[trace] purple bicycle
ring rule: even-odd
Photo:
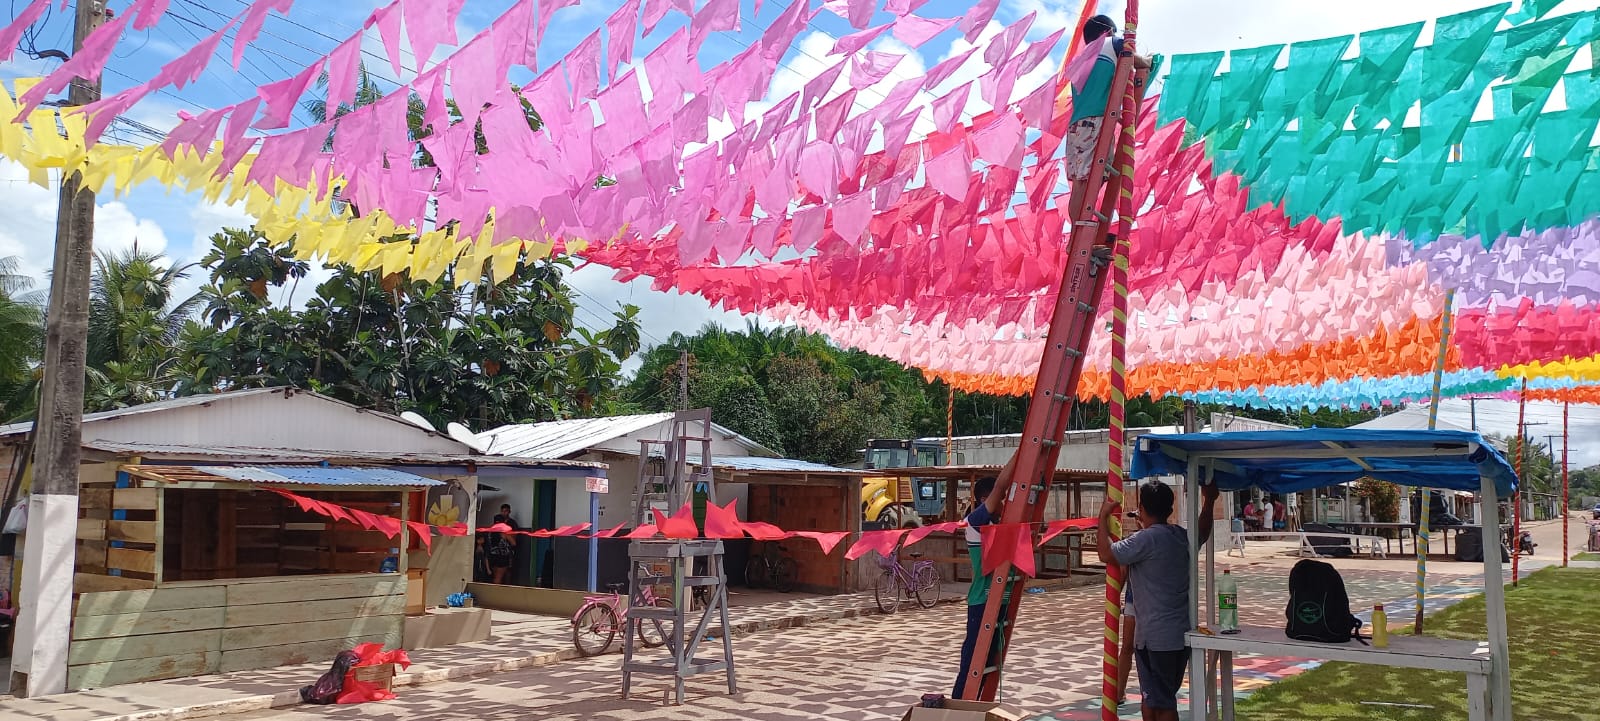
[[[932,608],[938,603],[941,582],[933,560],[918,560],[923,554],[919,552],[908,553],[913,560],[910,570],[899,562],[898,551],[893,558],[878,554],[878,563],[880,570],[874,585],[875,602],[880,611],[886,614],[895,614],[903,600],[913,599],[924,609]]]

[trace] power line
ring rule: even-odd
[[[209,35],[217,31],[208,26],[181,15],[174,9],[168,14],[179,22],[178,26],[196,43],[203,42],[202,36],[194,31],[190,26],[198,27]],[[213,66],[209,58],[203,72],[233,90],[238,91],[238,85],[229,77],[224,77],[224,73]],[[175,37],[163,25],[157,25],[156,30],[181,47],[183,43]],[[237,74],[237,78],[241,78],[248,84],[258,86],[264,84],[263,80],[253,79],[247,76],[242,69]],[[246,58],[246,64],[261,76],[265,77],[266,73],[250,59]]]
[[[217,32],[217,30],[193,17],[180,13],[176,7],[172,7],[169,11],[170,15],[181,23],[197,27],[205,31],[209,34]],[[265,77],[269,75],[247,54],[241,55],[243,63],[253,68],[261,75]],[[287,76],[293,74],[286,68],[276,60],[266,54],[263,49],[263,55],[267,57],[265,58]],[[238,43],[238,28],[234,27],[231,31],[232,35],[224,35],[229,38],[231,43]],[[183,0],[186,4],[203,9],[210,9],[193,2],[189,0]],[[226,18],[230,23],[233,18]],[[189,31],[192,37],[195,34],[191,31]],[[208,61],[208,69],[210,69],[210,64]],[[194,38],[199,41],[199,37]],[[257,82],[258,85],[262,83]]]
[[[359,36],[366,31],[363,27],[351,34],[350,38],[339,38],[328,34],[314,27],[308,26],[288,16],[276,15],[270,17],[340,45],[351,38],[355,38],[360,53],[386,65],[390,63],[390,59],[364,48]],[[288,37],[271,32],[263,27],[263,34],[275,38],[313,54],[320,59],[328,54],[308,47]],[[300,8],[308,14],[326,21],[331,26],[343,27],[339,23],[328,17],[309,9],[307,4],[301,4]],[[393,84],[398,87],[406,87],[406,83],[374,71],[369,68],[367,74]],[[194,0],[183,0],[192,4],[197,4],[211,12],[224,17],[229,17]],[[419,72],[400,60],[399,65],[403,72],[414,74]],[[234,0],[246,8],[250,4],[242,0]]]

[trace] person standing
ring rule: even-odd
[[[490,533],[485,542],[485,553],[492,577],[491,582],[497,584],[504,584],[513,562],[515,554],[515,540],[512,534],[503,532]],[[516,531],[517,526],[511,512],[510,504],[502,504],[499,514],[493,517],[492,524],[503,524]]]
[[[1122,614],[1121,632],[1119,636],[1118,689],[1117,706],[1122,706],[1126,700],[1130,672],[1133,664],[1134,648],[1134,639],[1136,632],[1136,622],[1132,588],[1124,578],[1125,595]],[[1140,530],[1137,512],[1130,512],[1126,517],[1125,537],[1131,536]]]
[[[997,522],[1004,490],[996,476],[977,479],[973,486],[973,508],[966,517],[965,537],[973,575],[967,598],[967,619],[964,638],[961,648],[958,676],[954,685],[952,698],[961,698],[966,685],[989,594],[992,577],[982,572],[982,540],[980,528]],[[1008,463],[999,477],[1009,479],[1012,465]],[[996,643],[991,646],[991,658],[1000,646]]]
[[[954,685],[952,698],[961,698],[964,691],[987,600],[992,578],[981,571],[982,542],[980,529],[984,526],[994,523],[999,510],[999,494],[995,493],[997,478],[987,477],[977,480],[973,486],[972,509],[965,518],[966,526],[964,533],[973,575],[967,598],[967,619],[964,638],[961,648],[958,675]]]
[[[1169,522],[1176,501],[1172,489],[1160,481],[1147,481],[1136,488],[1138,520],[1144,530],[1114,543],[1110,539],[1110,519],[1120,508],[1107,497],[1100,511],[1096,546],[1103,563],[1126,570],[1125,580],[1138,604],[1138,620],[1134,636],[1134,661],[1141,686],[1141,711],[1144,721],[1177,721],[1177,692],[1181,689],[1190,652],[1184,637],[1189,630],[1189,576],[1190,552],[1186,530]],[[1199,543],[1207,543],[1212,531],[1214,506],[1219,492],[1214,484],[1203,487],[1203,503],[1197,528]]]
[[[1270,532],[1275,530],[1275,519],[1277,516],[1277,509],[1273,500],[1272,496],[1268,495],[1261,504],[1262,524],[1263,531]]]

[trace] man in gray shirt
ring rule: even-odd
[[[1108,499],[1101,507],[1096,548],[1106,566],[1126,568],[1125,581],[1138,601],[1138,622],[1135,630],[1134,653],[1140,684],[1142,718],[1146,721],[1178,721],[1176,696],[1182,685],[1189,654],[1184,637],[1189,628],[1189,548],[1186,530],[1170,523],[1175,498],[1172,489],[1160,481],[1148,481],[1137,488],[1137,515],[1144,530],[1113,544],[1110,539],[1110,520],[1119,508]],[[1214,506],[1218,493],[1215,485],[1202,487],[1204,501],[1197,530],[1200,544],[1207,542],[1212,531]]]

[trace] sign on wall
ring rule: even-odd
[[[585,477],[585,492],[592,493],[604,494],[609,492],[609,480],[605,477],[594,477]]]

